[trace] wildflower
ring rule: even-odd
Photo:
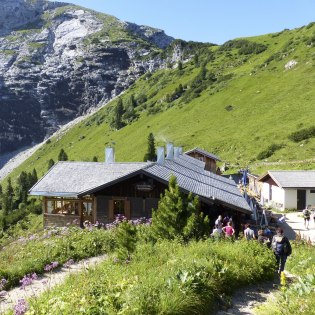
[[[25,300],[23,299],[19,299],[17,304],[14,307],[13,312],[14,310],[14,315],[24,315],[26,312],[28,308],[28,306]]]
[[[34,280],[37,280],[38,277],[36,273],[32,273],[34,274],[28,274],[23,277],[19,282],[21,285],[21,289],[25,289],[26,286],[31,285]]]
[[[66,263],[65,262],[63,266],[67,268],[71,267],[69,266],[73,264],[74,264],[74,260],[73,259],[69,259]]]
[[[5,295],[6,297],[7,291],[2,290],[1,292],[0,290],[0,300],[3,299],[4,299]]]
[[[59,263],[57,261],[53,261],[55,262],[52,262],[52,268],[54,269],[58,267]]]
[[[60,264],[56,261],[52,262],[51,264],[47,264],[44,268],[44,270],[49,272],[53,270],[54,269],[56,269],[59,265]]]

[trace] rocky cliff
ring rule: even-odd
[[[164,62],[157,55],[174,40],[165,34],[162,30],[120,21],[114,17],[72,5],[61,3],[48,2],[44,0],[0,0],[0,153],[11,151],[41,140],[46,136],[56,130],[62,125],[92,108],[98,106],[119,94],[144,73],[163,66]]]

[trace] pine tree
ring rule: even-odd
[[[165,190],[165,194],[160,199],[157,210],[154,210],[152,216],[152,228],[153,234],[156,238],[160,238],[173,239],[176,237],[181,235],[184,228],[186,224],[186,213],[184,195],[181,193],[175,176],[171,176],[168,189]]]
[[[68,156],[64,150],[63,148],[62,148],[59,153],[58,157],[58,161],[66,161],[68,160]]]
[[[147,139],[148,141],[148,148],[146,153],[144,157],[144,161],[156,161],[156,156],[155,139],[153,133],[150,133]]]
[[[4,192],[2,196],[2,205],[3,213],[6,215],[11,212],[12,212],[13,208],[14,192],[11,181],[11,179],[9,176],[8,180],[7,185]]]
[[[48,162],[48,168],[46,169],[50,170],[51,167],[54,166],[55,163],[53,159],[50,159]]]
[[[195,197],[190,193],[188,196],[181,192],[180,190],[175,176],[171,176],[168,189],[165,190],[164,196],[161,196],[157,209],[153,211],[152,218],[152,233],[154,238],[173,239],[177,237],[180,237],[186,241],[193,238],[195,239],[199,239],[208,233],[210,227],[208,217],[204,218],[203,214],[199,212],[199,200],[197,196]]]
[[[92,161],[94,162],[98,162],[98,158],[95,156],[93,156]]]
[[[118,225],[116,233],[116,239],[118,250],[118,258],[122,260],[130,260],[131,258],[131,254],[135,251],[136,247],[137,239],[137,232],[136,227],[127,221],[123,221]]]
[[[111,124],[112,128],[116,129],[117,130],[121,129],[123,127],[122,116],[124,112],[123,103],[121,98],[119,98],[116,106],[115,106],[112,120]]]
[[[38,180],[38,178],[36,169],[34,168],[32,172],[32,179],[31,186],[30,189]]]
[[[24,171],[22,171],[17,180],[16,192],[17,200],[18,203],[26,203],[27,201],[28,194],[28,190],[30,187],[30,173],[28,174]]]

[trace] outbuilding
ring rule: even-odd
[[[261,200],[262,204],[271,206],[281,210],[288,209],[294,209],[301,210],[307,207],[308,205],[315,206],[315,170],[293,170],[289,171],[283,170],[278,171],[269,171],[258,179],[262,183],[261,196]]]

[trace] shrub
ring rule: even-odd
[[[266,50],[267,46],[263,44],[249,41],[244,39],[240,39],[242,40],[232,40],[228,41],[221,46],[219,50],[224,51],[228,51],[234,48],[239,49],[239,53],[242,54],[248,55],[249,54],[258,54]]]
[[[260,160],[262,160],[270,157],[278,150],[282,149],[285,146],[282,144],[271,144],[266,150],[262,151],[257,155],[257,159]]]
[[[291,140],[295,142],[298,142],[315,137],[315,126],[307,128],[305,128],[295,132],[292,133],[287,137]]]

